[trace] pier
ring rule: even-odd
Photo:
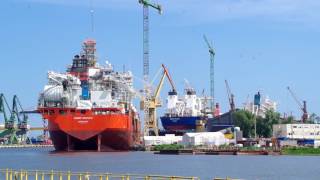
[[[118,174],[108,173],[86,172],[80,172],[62,171],[58,171],[50,170],[52,171],[38,170],[22,170],[4,169],[0,169],[0,178],[4,180],[139,180],[137,179],[144,180],[200,180],[200,178],[196,177],[175,176],[157,175],[150,175],[128,174]],[[237,179],[225,178],[213,178],[213,180],[235,180]]]
[[[38,170],[22,170],[4,169],[0,169],[0,179],[9,180],[65,180],[114,180],[133,180],[137,179],[150,180],[200,180],[200,178],[196,177],[171,176],[159,175],[150,175],[128,174],[118,174],[108,173],[86,172],[80,172],[62,171],[58,171],[50,170],[52,171]]]

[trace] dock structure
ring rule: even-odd
[[[15,145],[0,145],[0,149],[4,149],[15,148],[37,148],[35,149],[42,148],[53,148],[54,146],[50,144],[46,145],[38,144],[17,144]]]
[[[80,172],[62,171],[58,171],[50,170],[52,171],[38,170],[22,170],[4,169],[0,169],[0,179],[5,180],[114,180],[152,180],[200,180],[200,178],[196,177],[171,176],[159,175],[149,175],[129,174],[119,174],[107,173],[85,172]]]

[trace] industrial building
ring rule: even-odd
[[[305,139],[320,140],[320,124],[275,124],[277,125],[273,125],[273,137],[277,138],[286,139],[297,139],[295,140],[301,139]]]

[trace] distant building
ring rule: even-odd
[[[265,117],[265,113],[269,110],[277,111],[277,103],[273,101],[266,96],[266,97],[261,96],[259,92],[254,96],[254,101],[252,102],[249,101],[244,104],[244,109],[252,113],[262,117],[264,118]]]
[[[273,137],[277,138],[294,139],[311,139],[320,140],[320,124],[275,124],[277,125],[273,125]]]

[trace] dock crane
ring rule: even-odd
[[[294,93],[289,86],[287,88],[293,98],[296,102],[300,108],[303,114],[302,115],[302,123],[305,123],[308,119],[307,105],[305,104],[307,104],[305,100],[303,102],[302,100],[303,104],[301,102]]]
[[[12,116],[12,111],[4,95],[4,94],[1,93],[0,96],[0,113],[4,114],[3,115],[4,121],[4,129],[1,129],[0,136],[2,138],[6,138],[7,140],[6,144],[7,143],[10,144],[14,144],[18,142],[16,134],[15,121],[15,119],[13,115]],[[8,113],[9,111],[10,117],[8,117],[7,111]]]
[[[18,131],[16,132],[17,134],[20,138],[21,142],[25,141],[27,137],[26,137],[28,129],[28,117],[26,113],[23,113],[24,111],[21,104],[19,99],[17,95],[14,95],[13,99],[12,110],[12,117],[17,120],[17,129]]]
[[[215,52],[213,48],[213,44],[209,42],[206,36],[204,34],[203,37],[209,49],[210,59],[210,95],[212,99],[210,101],[210,107],[212,111],[213,113],[214,111],[214,97],[215,99],[214,94],[214,62]]]
[[[225,80],[225,83],[227,91],[228,98],[230,107],[230,111],[233,111],[231,112],[235,111],[235,108],[234,95],[231,91],[229,84],[227,80]]]
[[[169,81],[172,88],[172,92],[177,92],[175,86],[167,68],[162,63],[163,72],[162,76],[158,85],[154,93],[148,101],[147,99],[148,104],[144,106],[146,107],[147,106],[149,114],[148,115],[148,121],[145,121],[144,128],[144,135],[146,136],[150,135],[154,135],[158,136],[159,129],[158,128],[157,115],[156,111],[158,107],[161,107],[161,102],[159,98],[164,82],[165,77],[167,77]],[[144,100],[144,103],[146,103],[146,100]]]

